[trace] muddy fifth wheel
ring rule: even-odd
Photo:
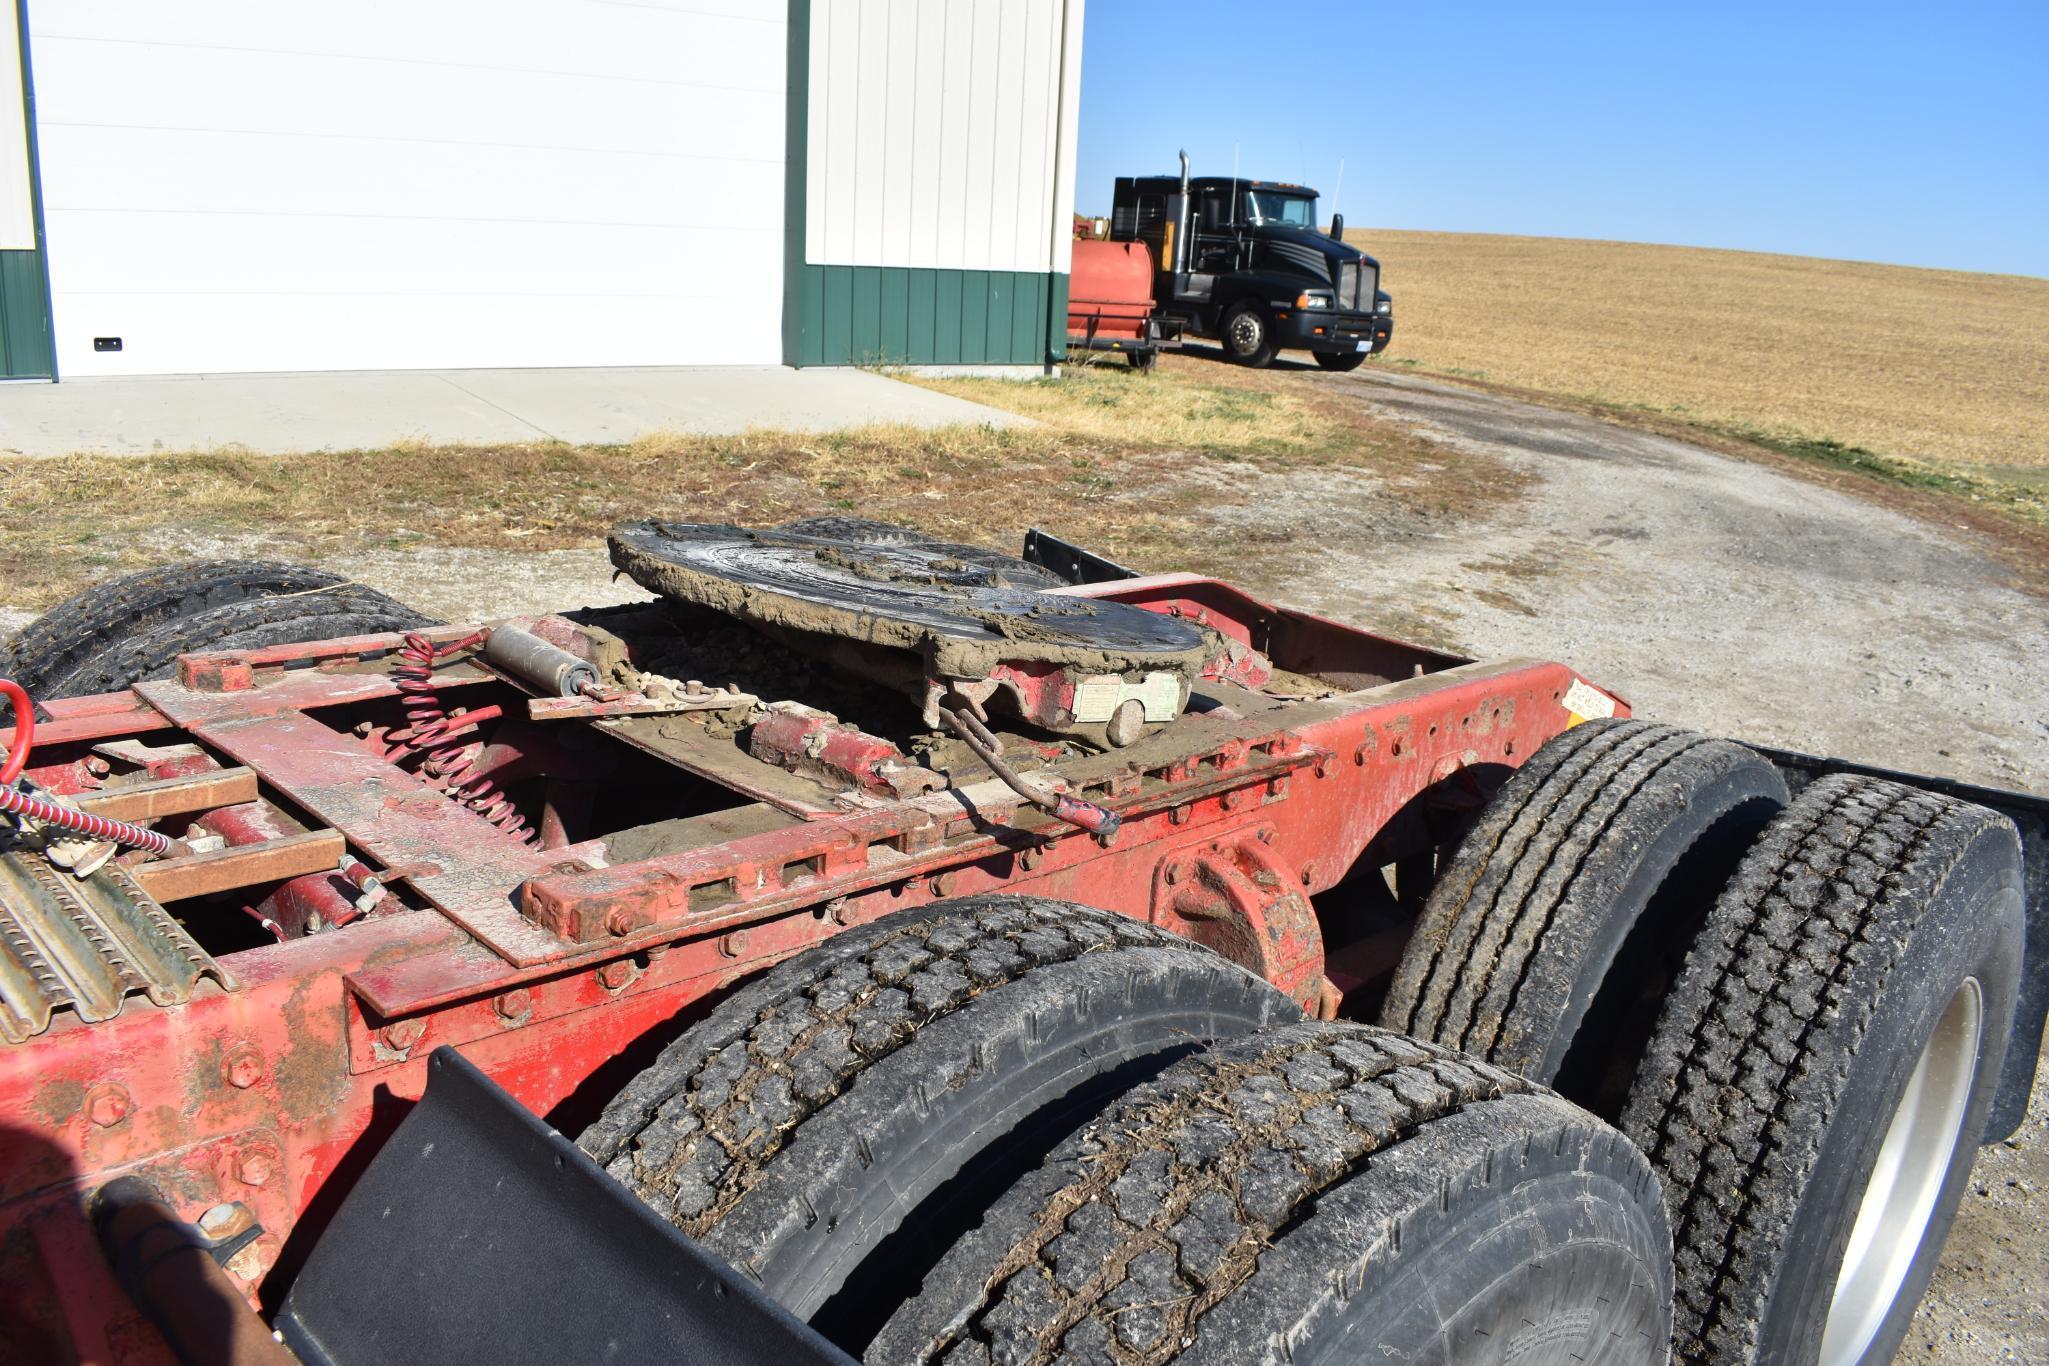
[[[1048,731],[1097,734],[1120,746],[1180,714],[1202,664],[1225,648],[1218,638],[1187,621],[1115,602],[1029,591],[1009,586],[1009,577],[986,563],[962,559],[944,545],[859,542],[714,525],[649,522],[618,527],[610,540],[613,562],[641,585],[666,597],[743,620],[917,697],[928,725],[939,725],[941,706],[962,704],[986,722],[990,703],[1000,697],[1005,710]]]

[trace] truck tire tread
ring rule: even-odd
[[[1187,946],[1173,933],[1119,915],[1030,896],[993,895],[940,903],[849,930],[763,975],[675,1041],[622,1091],[577,1141],[584,1151],[684,1231],[699,1237],[727,1212],[800,1124],[841,1092],[859,1072],[903,1046],[922,1025],[1039,966],[1123,946]]]
[[[1679,860],[1714,836],[1717,868],[1694,871],[1708,883],[1680,930],[1691,930],[1755,829],[1787,800],[1784,782],[1767,760],[1741,745],[1635,719],[1584,722],[1548,743],[1508,781],[1434,885],[1390,990],[1381,1021],[1388,1026],[1473,1053],[1546,1083],[1554,1081],[1563,1047],[1584,1016],[1598,981],[1583,980],[1612,965],[1621,941]],[[1725,824],[1741,839],[1721,839]]]
[[[142,680],[167,676],[180,654],[257,648],[356,635],[409,631],[437,623],[377,591],[352,584],[338,584],[305,594],[251,598],[170,619],[115,641],[83,663],[69,676],[69,686],[81,694],[115,691]]]
[[[347,582],[341,575],[300,565],[254,560],[208,560],[163,565],[115,578],[67,599],[24,627],[7,645],[0,665],[37,697],[56,698],[83,695],[71,681],[72,674],[127,637],[177,618],[246,600],[331,588]]]
[[[1385,1162],[1394,1173],[1402,1145],[1449,1121],[1460,1121],[1451,1156],[1485,1154],[1496,1139],[1526,1158],[1540,1141],[1584,1148],[1588,1164],[1614,1168],[1662,1238],[1656,1179],[1643,1159],[1614,1130],[1518,1077],[1445,1048],[1364,1025],[1304,1023],[1229,1041],[1182,1061],[1110,1106],[1007,1194],[943,1261],[870,1346],[867,1361],[1024,1362],[1058,1360],[1275,1360],[1275,1315],[1295,1322],[1367,1290],[1371,1274],[1414,1221],[1451,1205],[1434,1166],[1418,1201],[1398,1175],[1379,1187],[1349,1184]],[[1363,1264],[1344,1268],[1278,1254],[1340,1187],[1353,1189],[1352,1216],[1382,1235],[1379,1247],[1343,1251]],[[1515,1167],[1484,1163],[1482,1182],[1515,1182]]]
[[[1837,774],[1817,780],[1768,828],[1722,894],[1671,994],[1620,1123],[1664,1177],[1674,1225],[1676,1272],[1675,1359],[1740,1363],[1757,1359],[1760,1327],[1816,1157],[1838,1111],[1851,1064],[1931,896],[1974,841],[2005,820],[1982,808],[1879,779]]]

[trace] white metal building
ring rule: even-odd
[[[786,363],[1045,363],[1063,338],[1083,0],[66,0],[14,0],[19,62],[0,46],[0,367],[15,376],[419,368]]]

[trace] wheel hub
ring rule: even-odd
[[[1839,1273],[1824,1330],[1819,1366],[1851,1366],[1862,1359],[1897,1298],[1921,1246],[1959,1142],[1975,1078],[1983,1026],[1983,987],[1974,976],[1960,985],[1928,1039],[1886,1132],[1862,1199]]]

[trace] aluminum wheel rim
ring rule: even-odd
[[[1977,1069],[1983,1017],[1983,988],[1975,977],[1963,980],[1926,1043],[1888,1127],[1861,1201],[1837,1279],[1824,1331],[1819,1366],[1850,1366],[1862,1360],[1894,1304],[1924,1239],[1958,1144]]]
[[[1249,354],[1257,349],[1261,341],[1261,322],[1255,314],[1243,313],[1233,320],[1231,330],[1231,341],[1234,350],[1241,354]]]

